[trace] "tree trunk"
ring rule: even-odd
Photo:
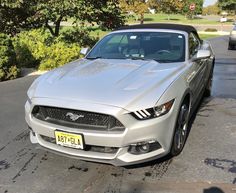
[[[48,23],[48,21],[46,21],[45,26],[45,27],[49,29],[49,30],[53,37],[54,35],[55,37],[55,34],[52,28]]]
[[[54,35],[57,36],[59,36],[60,26],[61,22],[63,17],[61,16],[60,16],[55,23],[55,31]]]
[[[63,16],[60,16],[56,21],[54,24],[55,24],[54,30],[53,31],[53,27],[49,25],[48,20],[45,22],[45,27],[49,29],[49,30],[52,35],[53,36],[57,36],[55,37],[59,36],[60,26],[61,22],[63,18]]]
[[[141,13],[140,16],[140,24],[143,24],[144,22],[144,13]]]

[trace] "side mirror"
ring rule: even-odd
[[[197,54],[196,55],[193,59],[193,60],[197,60],[209,58],[211,56],[211,52],[208,50],[198,50]]]
[[[89,51],[89,48],[88,47],[86,48],[82,48],[80,52],[81,54],[85,56],[85,54],[86,56]]]

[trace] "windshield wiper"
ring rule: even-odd
[[[158,61],[160,63],[172,63],[176,61],[171,60],[155,60]]]
[[[154,61],[159,63],[159,61],[155,59],[148,58],[138,57],[130,57],[126,59],[136,60],[140,60],[149,61]]]
[[[86,57],[86,59],[90,59],[94,60],[95,59],[99,59],[103,57],[99,56],[96,56],[98,57]]]
[[[128,57],[125,59],[138,60],[150,60],[142,57],[141,57]]]

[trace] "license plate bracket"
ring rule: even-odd
[[[67,132],[56,130],[55,131],[56,144],[66,147],[68,147],[78,149],[84,149],[84,142],[83,135],[81,134]]]

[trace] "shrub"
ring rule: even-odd
[[[90,33],[90,30],[88,29],[75,27],[72,29],[67,30],[63,32],[62,31],[62,35],[59,37],[63,42],[70,43],[76,43],[81,47],[93,47],[98,40],[100,38],[91,37],[89,33]]]
[[[15,79],[20,75],[20,71],[18,67],[15,65],[14,65],[10,67],[7,74],[6,79],[9,80]]]
[[[79,58],[80,54],[80,48],[75,44],[68,44],[61,42],[57,42],[59,43],[55,43],[50,46],[46,48],[47,52],[41,62],[39,68],[41,70],[50,70],[57,67],[61,66],[75,59]]]
[[[23,67],[37,67],[40,63],[40,61],[44,58],[47,51],[46,46],[51,44],[53,42],[53,38],[51,37],[50,33],[45,32],[45,30],[41,29],[36,29],[34,30],[21,32],[15,39],[14,37],[14,45],[16,50],[17,60],[20,66]]]
[[[81,55],[79,54],[80,48],[77,44],[69,42],[63,42],[61,37],[58,38],[52,37],[50,33],[42,29],[35,29],[37,30],[26,31],[21,33],[16,37],[14,43],[17,51],[17,58],[22,67],[33,67],[38,68],[41,70],[49,70],[65,64],[77,58]]]
[[[21,42],[15,41],[14,45],[16,52],[16,57],[20,67],[24,67],[28,68],[35,67],[39,64],[39,60],[36,60],[36,59],[32,54],[27,44],[23,42]]]
[[[217,29],[213,28],[209,28],[205,29],[205,32],[217,32]]]
[[[13,79],[19,76],[20,70],[17,68],[16,63],[17,65],[16,58],[16,54],[11,40],[8,36],[4,34],[0,34],[0,81],[11,79]]]

